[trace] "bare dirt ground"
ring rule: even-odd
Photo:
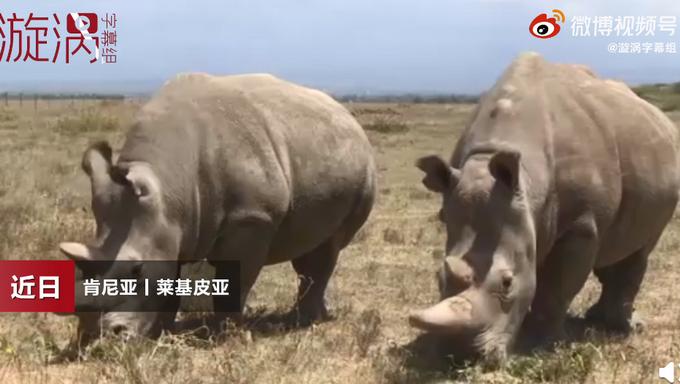
[[[415,382],[528,383],[636,383],[656,381],[657,368],[680,357],[679,334],[680,308],[674,301],[676,282],[680,277],[680,216],[675,216],[654,253],[636,308],[648,322],[645,332],[623,339],[595,331],[573,332],[573,339],[550,352],[514,357],[501,369],[486,371],[479,366],[463,367],[454,366],[406,324],[407,311],[432,303],[437,297],[434,273],[442,253],[444,233],[435,216],[440,200],[420,185],[421,174],[412,164],[419,156],[436,152],[447,157],[474,106],[450,104],[349,104],[350,108],[366,127],[375,150],[380,173],[378,201],[369,221],[341,257],[327,296],[335,319],[306,329],[283,330],[273,316],[287,311],[293,303],[297,277],[288,263],[265,268],[249,300],[248,327],[236,329],[222,337],[206,339],[190,335],[164,335],[158,341],[128,342],[104,338],[89,349],[80,362],[60,364],[46,364],[75,332],[75,319],[47,314],[0,314],[0,383],[44,383],[99,382],[166,383],[411,383]],[[88,240],[94,225],[89,208],[89,182],[79,167],[82,152],[90,141],[107,137],[117,148],[139,103],[133,102],[52,102],[48,105],[0,107],[0,257],[4,259],[61,259],[56,246],[62,240]],[[570,308],[574,316],[582,315],[600,289],[592,278]],[[680,112],[670,116],[680,124]]]

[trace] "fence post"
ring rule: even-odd
[[[8,107],[9,105],[9,92],[5,92],[4,94],[4,98],[5,106]]]
[[[22,107],[23,103],[23,93],[19,93],[19,106]]]
[[[38,107],[38,102],[39,96],[40,95],[36,94],[34,96],[34,111],[38,112],[37,111]]]

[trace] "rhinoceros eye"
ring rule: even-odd
[[[438,218],[441,222],[445,222],[444,213],[444,212],[443,208],[441,208],[438,213]]]

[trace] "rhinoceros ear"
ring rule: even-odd
[[[87,261],[96,260],[98,252],[97,250],[84,244],[75,242],[64,242],[59,245],[61,252],[65,254],[69,258],[76,261]]]
[[[427,188],[432,191],[442,193],[455,186],[458,182],[460,175],[460,171],[450,166],[440,157],[435,155],[423,157],[417,161],[416,166],[426,174],[422,181]]]
[[[154,171],[149,166],[140,164],[133,165],[122,165],[126,180],[133,192],[140,202],[147,204],[156,205],[160,202],[160,183]]]
[[[513,150],[503,150],[494,154],[489,163],[489,171],[495,179],[501,182],[509,188],[514,191],[518,190],[519,184],[520,160],[520,153]]]
[[[112,149],[107,141],[99,141],[89,146],[84,153],[82,158],[81,165],[82,169],[90,176],[101,174],[107,174],[110,168],[112,161]]]
[[[110,171],[112,162],[112,150],[107,141],[100,141],[89,146],[84,153],[81,162],[81,167],[85,173],[89,176],[92,184],[93,195],[96,195],[108,189],[112,180]]]

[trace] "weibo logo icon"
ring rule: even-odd
[[[559,23],[564,23],[566,19],[565,15],[560,9],[553,9],[553,17],[549,18],[547,14],[540,14],[535,18],[532,21],[529,27],[529,31],[534,37],[542,39],[548,39],[557,35],[561,29]]]

